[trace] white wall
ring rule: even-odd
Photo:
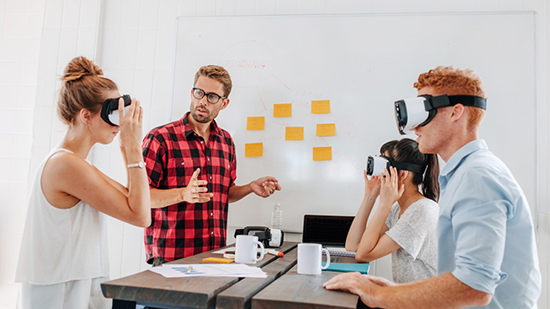
[[[26,209],[28,186],[36,168],[48,152],[63,136],[64,128],[57,119],[54,108],[56,91],[59,85],[58,77],[67,63],[75,56],[83,55],[95,60],[104,69],[105,75],[117,82],[120,90],[140,99],[146,111],[144,126],[146,130],[162,123],[169,111],[176,23],[176,16],[367,13],[515,11],[536,11],[537,25],[537,165],[537,208],[541,215],[538,224],[539,253],[543,275],[544,291],[539,302],[539,308],[548,308],[548,237],[550,221],[548,200],[549,184],[547,176],[550,171],[548,164],[548,106],[550,25],[547,21],[550,11],[546,0],[443,0],[392,0],[384,1],[336,0],[102,0],[0,0],[0,170],[4,176],[0,182],[0,308],[15,308],[16,286],[13,281]],[[142,230],[112,219],[109,223],[109,243],[112,279],[145,269]],[[115,141],[114,145],[95,147],[92,153],[92,160],[101,170],[125,184],[125,170]],[[420,35],[419,40],[430,40]]]
[[[46,0],[32,0],[10,1],[0,0],[0,172],[2,176],[0,180],[0,231],[0,308],[14,308],[15,302],[16,286],[13,282],[14,267],[18,256],[19,246],[26,210],[28,182],[33,142],[33,123],[35,104],[42,24]]]

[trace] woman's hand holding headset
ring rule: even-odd
[[[119,135],[121,146],[125,148],[125,150],[133,150],[138,149],[141,153],[142,128],[142,124],[143,114],[141,106],[139,101],[134,98],[132,98],[127,114],[125,114],[124,109],[124,102],[123,98],[120,98],[118,103],[119,103],[118,109],[120,120],[119,119],[120,127],[120,135]]]
[[[365,197],[377,198],[380,193],[380,188],[381,186],[380,181],[380,177],[378,176],[370,176],[372,177],[367,176],[367,173],[365,169],[363,176],[364,174],[365,188]]]
[[[388,169],[384,169],[383,176],[384,177],[380,177],[380,206],[384,206],[391,207],[402,195],[404,191],[404,184],[399,185],[399,173],[395,167],[391,166],[389,172]]]

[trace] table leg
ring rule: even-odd
[[[136,307],[136,302],[132,301],[118,300],[114,299],[113,302],[113,309],[135,309]]]
[[[381,309],[379,308],[373,308],[366,305],[362,302],[360,298],[359,297],[357,305],[357,309]]]

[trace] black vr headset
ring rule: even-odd
[[[102,108],[101,113],[101,118],[107,123],[113,126],[120,126],[119,120],[118,103],[120,97],[118,98],[110,98],[105,101]],[[130,95],[126,94],[126,95],[121,96],[124,101],[124,110],[125,116],[128,112],[129,106],[131,103],[131,99]]]
[[[243,229],[236,229],[234,235],[235,239],[237,235],[246,235],[257,236],[259,241],[263,243],[265,247],[269,247],[271,248],[275,247],[279,247],[283,244],[284,234],[280,229],[271,229],[267,227],[263,226],[248,226]]]
[[[416,126],[424,126],[430,122],[435,116],[437,112],[437,108],[451,106],[453,106],[460,103],[465,106],[477,107],[486,110],[486,99],[481,97],[468,95],[442,95],[434,97],[430,95],[421,95],[421,96],[414,98],[399,100],[394,103],[397,126],[401,135],[405,135],[409,131],[413,131]]]
[[[413,172],[422,175],[426,167],[416,164],[393,160],[390,158],[382,156],[368,156],[367,162],[367,166],[366,171],[368,176],[380,176],[386,167],[389,170],[390,165],[394,167],[398,170],[405,170]]]

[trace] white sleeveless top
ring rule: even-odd
[[[106,215],[81,201],[69,209],[60,209],[53,206],[46,200],[41,185],[41,179],[45,164],[52,155],[60,151],[73,152],[61,148],[53,150],[41,164],[36,173],[31,191],[29,203],[18,263],[16,270],[15,282],[39,285],[55,284],[70,281],[108,276],[109,272],[107,242]]]

